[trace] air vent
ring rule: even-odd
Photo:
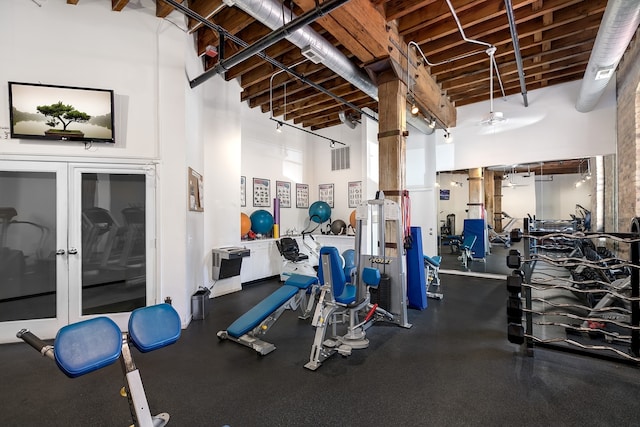
[[[325,58],[321,51],[315,46],[311,45],[308,45],[301,49],[302,56],[303,55],[314,63],[317,64],[322,62]]]
[[[331,170],[334,171],[339,170],[350,169],[350,146],[344,146],[346,147],[335,148],[331,150]]]

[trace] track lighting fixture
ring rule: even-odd
[[[414,102],[412,105],[411,111],[410,109],[412,115],[416,116],[419,112],[419,108]]]
[[[452,141],[452,137],[449,131],[447,130],[445,130],[444,137],[446,143],[450,143]]]
[[[436,120],[433,118],[432,118],[429,123],[429,125],[428,123],[429,128],[434,129],[436,125]]]
[[[330,143],[330,148],[335,148],[335,143],[337,143],[333,140],[331,140]]]
[[[279,133],[283,132],[282,131],[282,123],[278,121],[277,123],[276,121],[276,131]]]

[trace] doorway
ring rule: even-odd
[[[43,338],[52,338],[60,327],[97,315],[105,315],[113,319],[122,329],[126,331],[128,315],[133,309],[147,305],[147,301],[152,300],[155,268],[155,231],[153,167],[139,165],[82,164],[58,162],[0,162],[0,342],[16,341],[15,332],[27,327]]]

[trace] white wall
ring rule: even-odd
[[[545,176],[543,180],[537,179],[535,184],[537,194],[536,215],[538,219],[557,220],[570,220],[572,214],[576,215],[576,203],[590,210],[591,201],[590,185],[581,185],[576,188],[576,183],[581,180],[581,175],[577,174],[568,174],[566,175]]]
[[[576,81],[528,92],[529,106],[524,108],[521,95],[510,95],[505,103],[501,98],[494,100],[494,109],[503,113],[507,119],[505,123],[492,126],[483,126],[478,123],[489,113],[489,101],[458,107],[457,127],[451,129],[452,143],[445,143],[442,130],[437,131],[437,142],[438,170],[445,171],[491,166],[577,158],[615,153],[616,120],[615,83],[613,79],[595,109],[588,113],[580,113],[574,108],[581,82]]]

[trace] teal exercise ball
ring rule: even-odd
[[[316,201],[310,206],[309,211],[310,220],[319,224],[323,223],[329,220],[331,216],[331,209],[328,203],[321,201]]]
[[[252,213],[250,217],[251,225],[251,229],[254,233],[259,234],[265,234],[269,233],[272,229],[274,224],[274,219],[271,213],[263,209],[261,209]]]

